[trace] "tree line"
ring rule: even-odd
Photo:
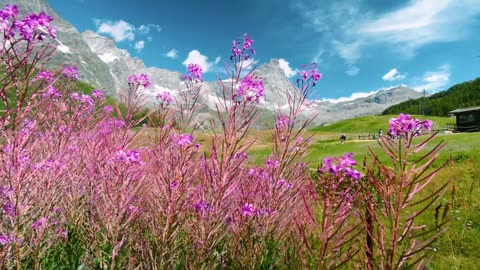
[[[447,90],[432,95],[424,98],[412,99],[387,108],[382,114],[385,115],[397,114],[401,112],[411,114],[417,114],[442,117],[449,116],[449,112],[461,108],[465,108],[475,106],[480,106],[480,78],[476,78],[476,79],[454,85]]]

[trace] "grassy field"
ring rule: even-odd
[[[442,200],[442,204],[453,202],[448,214],[450,221],[448,230],[435,244],[434,256],[429,269],[479,269],[477,261],[480,261],[480,142],[480,133],[465,133],[461,134],[438,134],[423,151],[428,151],[441,141],[448,142],[432,166],[437,167],[448,161],[448,165],[436,176],[433,185],[437,186],[448,181],[452,181]],[[372,148],[376,153],[380,153],[380,158],[386,160],[386,156],[381,154],[377,140],[349,140],[341,145],[338,140],[340,133],[359,134],[377,131],[381,127],[385,132],[388,127],[388,121],[392,116],[371,116],[338,122],[329,126],[314,128],[305,132],[305,136],[312,136],[313,142],[308,158],[309,166],[314,170],[326,156],[340,156],[347,152],[353,152],[357,162],[369,157],[368,147]],[[271,143],[271,130],[250,131],[249,139],[256,141],[249,152],[250,161],[257,164],[262,163],[270,155]],[[454,119],[437,117],[427,117],[434,121],[434,128],[444,128],[447,123],[454,123]],[[197,142],[202,144],[207,150],[210,143],[210,133],[200,133],[195,136]],[[430,220],[424,220],[431,223],[434,218],[433,208],[427,216]],[[147,130],[145,134],[141,134],[140,138],[153,131]],[[415,140],[420,141],[422,137]]]
[[[362,117],[340,121],[329,125],[317,127],[310,129],[312,131],[335,132],[340,134],[343,133],[358,134],[356,133],[367,134],[372,134],[380,129],[384,131],[385,134],[388,129],[389,125],[389,119],[393,117],[398,117],[395,115],[383,115],[379,116],[368,116]],[[447,123],[455,124],[455,118],[447,117],[428,117],[416,115],[411,116],[419,119],[423,119],[427,118],[433,121],[433,126],[431,127],[435,130],[445,128]]]
[[[479,269],[477,261],[480,261],[480,146],[480,133],[465,133],[461,134],[438,134],[423,151],[428,151],[441,141],[448,142],[433,165],[435,168],[448,161],[447,166],[437,175],[433,185],[437,186],[450,180],[451,184],[442,199],[442,203],[453,202],[448,214],[450,221],[448,230],[435,244],[434,256],[429,269]],[[353,152],[358,161],[369,157],[368,147],[379,153],[380,148],[376,140],[369,140],[363,141],[351,140],[341,145],[337,140],[323,140],[329,136],[339,135],[344,132],[359,134],[381,128],[386,131],[388,127],[388,119],[393,116],[372,116],[343,121],[329,126],[315,128],[308,131],[307,135],[313,135],[315,139],[308,157],[311,169],[315,169],[326,156],[341,156],[346,152]],[[270,153],[268,142],[262,142],[261,147],[255,146],[250,155],[256,163],[262,163]],[[454,123],[452,118],[429,117],[434,123],[434,128],[445,127],[446,123]],[[431,215],[426,215],[432,219],[425,222],[432,222],[434,217],[433,209]],[[386,159],[386,155],[380,155],[380,159]],[[258,138],[269,136],[264,134]],[[420,141],[422,137],[415,140]]]

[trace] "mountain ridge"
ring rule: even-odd
[[[77,29],[49,7],[46,1],[40,0],[23,1],[19,0],[0,0],[0,4],[12,3],[18,5],[23,12],[37,12],[44,11],[55,19],[52,23],[57,29],[57,38],[54,44],[57,49],[57,55],[52,62],[51,66],[65,63],[79,66],[80,79],[94,86],[105,90],[107,94],[116,97],[127,91],[127,80],[129,75],[134,74],[145,73],[149,75],[153,85],[144,91],[149,103],[154,104],[156,94],[168,90],[172,95],[177,96],[181,90],[185,89],[181,73],[156,67],[147,67],[140,58],[132,57],[128,51],[117,47],[115,41],[111,38],[102,36],[95,32],[90,30],[79,33]],[[308,105],[303,112],[303,117],[317,116],[313,123],[317,125],[360,116],[379,114],[392,105],[414,98],[419,98],[422,94],[404,87],[396,87],[389,90],[379,91],[371,96],[346,102],[333,103],[326,101],[308,100]],[[265,92],[264,100],[258,105],[261,109],[271,111],[272,113],[284,111],[288,105],[286,90],[297,93],[293,85],[280,66],[278,59],[271,59],[266,63],[256,67],[256,74],[264,80]],[[215,82],[205,82],[202,86],[200,101],[209,111],[215,110],[215,104],[216,96],[220,95],[222,90],[220,86]]]

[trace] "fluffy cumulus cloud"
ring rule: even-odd
[[[406,73],[403,74],[399,73],[397,69],[395,68],[393,68],[385,74],[382,78],[385,81],[392,81],[405,79],[406,75]]]
[[[134,46],[135,50],[138,52],[139,52],[144,48],[145,44],[146,43],[142,40],[138,41],[137,41]]]
[[[94,21],[97,27],[97,32],[101,34],[105,34],[109,35],[117,42],[121,42],[126,40],[129,41],[133,41],[135,37],[135,27],[127,22],[122,20],[117,21],[115,22],[107,20],[100,20],[96,19]]]
[[[425,72],[421,79],[420,78],[413,87],[415,90],[420,91],[425,90],[431,93],[434,93],[440,91],[445,90],[445,87],[449,84],[450,80],[451,71],[450,70],[450,66],[447,64],[440,66],[433,70]]]
[[[104,34],[110,36],[117,42],[130,41],[134,49],[138,52],[142,51],[145,46],[145,40],[151,43],[152,39],[151,33],[154,31],[160,32],[162,30],[160,26],[155,24],[144,24],[137,27],[123,20],[113,21],[109,20],[93,19],[94,22],[97,27],[96,32],[100,34]],[[137,37],[140,36],[141,40]]]
[[[172,58],[173,59],[178,57],[178,51],[175,49],[171,49],[170,51],[166,53],[166,55],[168,58]]]
[[[186,66],[188,66],[188,64],[197,64],[202,68],[203,72],[208,72],[210,68],[211,68],[213,64],[212,63],[208,61],[208,57],[202,54],[197,50],[194,50],[190,51],[187,57],[183,62],[182,64]]]
[[[298,70],[296,68],[295,70],[293,69],[289,66],[289,62],[284,59],[279,59],[279,66],[283,71],[285,75],[289,78],[293,77],[294,76],[298,73]]]

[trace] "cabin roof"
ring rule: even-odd
[[[476,107],[471,107],[467,108],[457,109],[450,112],[450,114],[457,114],[465,112],[474,111],[480,110],[480,106],[474,106]]]

